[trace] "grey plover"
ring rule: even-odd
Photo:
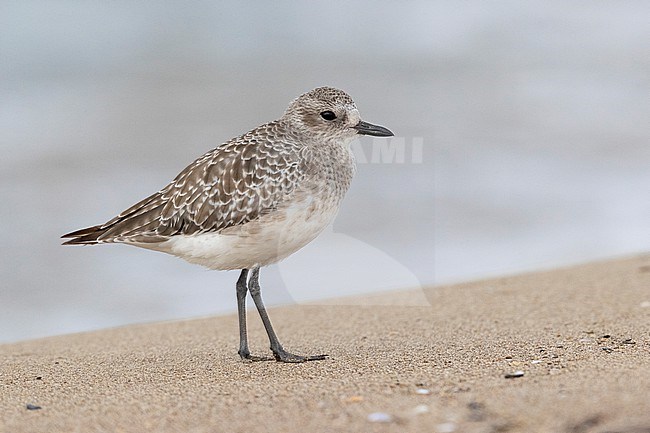
[[[273,359],[251,356],[248,345],[245,309],[246,295],[249,291],[266,330],[274,357],[277,361],[300,362],[325,359],[326,355],[302,356],[286,352],[275,334],[261,297],[259,279],[260,268],[282,260],[310,242],[332,222],[355,173],[355,164],[350,144],[357,134],[377,136],[393,136],[392,132],[386,128],[362,121],[354,101],[343,91],[329,87],[319,87],[302,95],[291,102],[281,119],[264,124],[209,151],[185,168],[165,187],[119,214],[105,223],[66,234],[64,245],[82,245],[108,243],[121,243],[167,253],[214,270],[242,270],[236,285],[240,338],[239,356],[251,360]]]

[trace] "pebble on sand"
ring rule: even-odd
[[[422,404],[415,407],[414,407],[412,411],[411,411],[413,415],[419,415],[427,413],[430,411],[429,407],[426,405]]]
[[[445,422],[447,423],[443,423],[436,425],[436,432],[441,433],[450,433],[454,432],[457,428],[456,424],[452,422]]]
[[[515,372],[505,374],[504,377],[508,379],[512,378],[516,378],[523,377],[525,373],[523,372],[525,371],[518,370],[517,371],[513,371]]]
[[[380,423],[388,423],[393,421],[393,417],[390,414],[382,412],[376,412],[369,414],[367,418],[369,422]]]
[[[364,397],[359,395],[353,395],[343,400],[347,403],[356,403],[364,401]]]

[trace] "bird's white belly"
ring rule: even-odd
[[[242,225],[232,227],[217,233],[213,232],[190,235],[175,235],[165,242],[154,244],[138,244],[138,246],[168,253],[184,259],[189,262],[217,270],[226,270],[250,268],[268,265],[282,260],[312,241],[332,222],[338,211],[338,203],[324,202],[317,203],[309,200],[269,214]]]

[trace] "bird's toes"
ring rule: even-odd
[[[253,355],[247,354],[249,355],[241,356],[241,357],[244,362],[253,362],[268,361],[272,361],[275,359],[274,358],[266,356],[259,356]]]
[[[307,356],[297,355],[287,352],[279,352],[274,354],[275,359],[279,362],[292,363],[300,363],[304,362],[313,361],[323,360],[327,358],[326,354]]]

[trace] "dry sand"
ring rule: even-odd
[[[219,432],[279,431],[284,432],[589,432],[650,432],[650,255],[570,268],[425,290],[430,307],[397,306],[418,292],[405,292],[355,299],[360,305],[274,307],[269,311],[285,347],[299,353],[329,353],[329,360],[293,365],[270,362],[243,363],[237,357],[237,324],[235,316],[138,326],[37,340],[0,346],[0,432]],[[255,311],[249,315],[253,353],[266,353],[267,342]],[[521,378],[504,377],[518,370],[524,371]],[[370,422],[369,417],[385,418],[389,422]],[[37,405],[40,409],[28,410],[26,404]]]

